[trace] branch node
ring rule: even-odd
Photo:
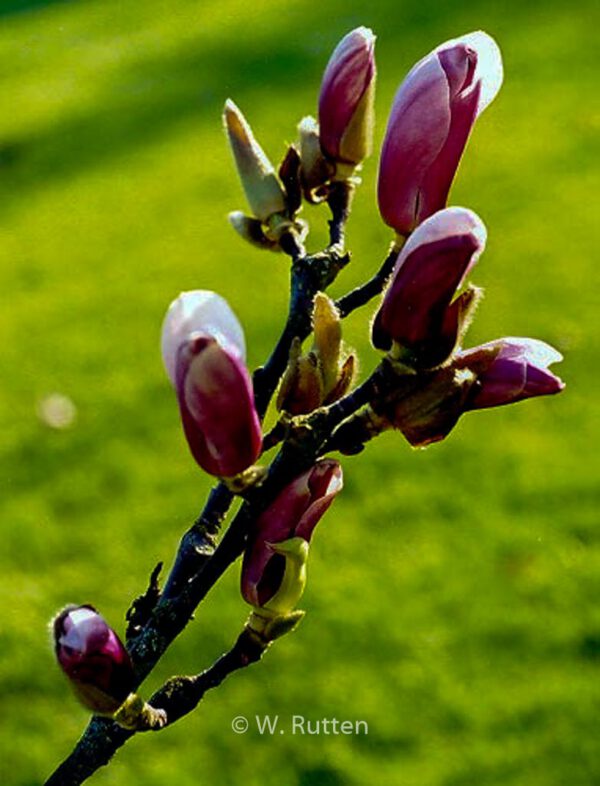
[[[160,598],[161,593],[158,579],[164,563],[159,562],[152,571],[146,591],[135,599],[126,613],[127,628],[126,631],[126,639],[128,642],[139,634],[150,617]]]

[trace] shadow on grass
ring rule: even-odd
[[[40,129],[30,135],[0,141],[0,166],[18,187],[29,187],[41,181],[70,176],[82,169],[104,165],[107,161],[150,143],[168,133],[171,128],[191,116],[197,116],[200,124],[205,117],[217,128],[224,99],[231,93],[238,97],[252,87],[268,83],[273,91],[284,89],[289,80],[296,78],[306,69],[305,57],[299,53],[282,48],[269,51],[268,55],[236,46],[210,50],[201,40],[174,59],[149,61],[120,71],[118,77],[99,98],[94,111],[70,115],[57,123]],[[252,107],[244,107],[250,114]]]
[[[0,18],[5,16],[32,11],[43,7],[58,4],[64,4],[67,2],[73,2],[73,0],[2,0],[0,3]]]
[[[337,21],[330,28],[324,27],[319,7],[308,6],[300,24],[292,24],[282,15],[270,22],[268,36],[259,31],[257,36],[239,35],[239,25],[226,36],[213,41],[201,34],[174,53],[148,57],[141,50],[138,61],[127,64],[102,84],[90,82],[90,89],[98,96],[93,110],[72,111],[55,122],[21,137],[0,139],[0,168],[4,182],[10,185],[9,192],[17,197],[25,191],[51,180],[69,177],[87,168],[102,166],[108,161],[138,150],[167,134],[173,127],[191,117],[197,117],[199,124],[208,118],[217,128],[224,99],[232,95],[254,122],[252,107],[244,98],[249,92],[262,91],[262,95],[272,94],[276,103],[280,103],[281,96],[298,90],[300,85],[313,85],[315,101],[323,67],[339,35],[361,23],[382,29],[392,3],[385,2],[374,11],[359,13],[352,3],[331,2],[328,7]],[[422,7],[415,3],[403,11],[403,28],[413,13],[418,24],[436,25],[440,20],[423,22]],[[16,1],[9,6],[20,7],[42,5],[42,0]],[[290,133],[300,116],[290,118]],[[316,106],[307,106],[304,111],[315,112]]]
[[[412,52],[408,54],[397,43],[409,41],[418,55],[420,49],[416,42],[424,41],[424,46],[462,27],[463,21],[453,19],[450,1],[427,0],[406,2],[399,19],[395,2],[387,0],[368,9],[356,2],[328,2],[328,14],[337,21],[330,27],[324,27],[321,10],[317,4],[307,6],[301,22],[292,25],[282,14],[270,23],[268,37],[263,34],[239,36],[240,28],[234,25],[227,37],[212,41],[201,34],[174,53],[144,58],[142,50],[137,61],[124,66],[100,88],[97,82],[89,85],[97,94],[95,110],[75,111],[56,122],[22,137],[0,139],[0,170],[10,192],[17,198],[29,189],[45,182],[68,177],[88,168],[102,166],[108,161],[138,150],[169,133],[173,127],[191,117],[198,117],[198,125],[206,120],[217,127],[224,99],[231,94],[254,123],[255,117],[245,95],[259,91],[266,99],[268,90],[277,105],[284,94],[296,92],[301,85],[314,85],[315,105],[321,74],[332,47],[340,34],[360,24],[369,25],[382,33],[380,52],[385,52],[387,75],[396,66],[400,78],[411,63]],[[66,0],[10,0],[0,6],[0,15],[19,10],[25,10]],[[480,14],[482,26],[494,19],[488,14]],[[295,122],[298,118],[290,117],[290,133]],[[313,105],[302,109],[312,112],[317,108]]]

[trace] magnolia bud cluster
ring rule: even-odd
[[[487,231],[480,217],[465,207],[447,205],[450,189],[475,122],[498,94],[504,73],[499,48],[487,33],[474,32],[441,44],[409,70],[393,101],[379,159],[377,198],[381,220],[393,230],[391,274],[371,326],[372,344],[383,353],[386,385],[374,385],[371,400],[351,408],[357,356],[343,345],[340,310],[322,290],[312,298],[308,317],[314,336],[310,350],[301,347],[307,335],[290,337],[287,367],[281,369],[276,405],[283,425],[311,423],[311,415],[345,403],[351,415],[338,426],[350,445],[357,427],[370,437],[389,427],[400,430],[411,445],[423,446],[445,438],[463,413],[559,392],[565,385],[548,368],[562,356],[543,341],[526,338],[501,338],[467,349],[464,339],[482,292],[469,281],[486,247]],[[316,114],[300,120],[297,141],[290,146],[276,171],[239,108],[229,99],[224,106],[224,125],[248,205],[248,214],[237,210],[228,217],[237,233],[258,248],[291,253],[295,267],[315,261],[302,253],[309,225],[299,216],[304,204],[332,203],[334,194],[349,194],[360,183],[356,175],[373,148],[375,81],[375,35],[361,26],[347,34],[335,48],[323,74]],[[255,469],[265,444],[253,380],[247,368],[243,327],[223,296],[200,289],[181,293],[169,306],[163,323],[161,345],[165,368],[175,392],[183,430],[192,457],[202,470],[219,479],[231,490],[245,489],[265,476]],[[344,485],[340,463],[317,452],[311,463],[285,482],[253,518],[246,540],[241,573],[241,595],[253,609],[246,628],[266,644],[294,627],[302,613],[296,609],[306,583],[306,567],[313,530]],[[135,684],[133,667],[125,646],[92,606],[69,606],[56,617],[53,628],[57,660],[83,703],[94,712],[112,715],[123,711]],[[346,200],[341,216],[346,221],[350,202]]]

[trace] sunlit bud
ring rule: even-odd
[[[115,632],[108,626],[100,614],[90,605],[79,606],[67,606],[53,621],[53,631],[56,657],[61,668],[68,678],[80,702],[96,714],[112,715],[121,705],[133,689],[134,679],[133,668],[127,651]]]
[[[324,398],[322,377],[316,354],[312,351],[306,355],[302,355],[301,341],[295,338],[291,346],[288,364],[280,386],[277,398],[277,408],[293,415],[305,414],[321,406]]]
[[[243,561],[241,581],[242,594],[245,600],[264,614],[278,615],[290,613],[302,594],[306,579],[306,566],[309,544],[314,528],[343,486],[341,466],[335,460],[323,459],[286,486],[258,518],[250,538]]]
[[[464,330],[477,299],[477,294],[474,289],[452,302],[454,295],[485,248],[486,230],[478,216],[470,210],[453,207],[438,212],[425,221],[410,237],[399,254],[391,281],[373,326],[373,344],[380,349],[389,350],[394,342],[397,346],[396,355],[412,366],[430,369],[448,358]]]
[[[320,194],[317,190],[331,178],[335,172],[335,166],[324,157],[320,141],[318,124],[313,117],[308,116],[303,118],[298,127],[299,139],[299,152],[301,164],[301,176],[302,184],[306,198],[313,202],[323,200],[326,192]]]
[[[323,77],[319,100],[319,122],[321,147],[327,157],[334,161],[353,165],[357,165],[371,153],[374,119],[373,110],[376,72],[374,55],[375,37],[369,28],[359,27],[349,33],[339,42],[330,59]]]
[[[320,291],[315,297],[313,319],[314,341],[311,351],[305,357],[301,353],[301,345],[298,340],[294,341],[291,348],[289,363],[283,378],[277,401],[278,408],[294,415],[307,413],[322,405],[331,403],[341,397],[350,388],[355,372],[355,356],[351,354],[342,359],[342,337],[340,316],[331,299]]]
[[[550,365],[563,359],[561,354],[548,344],[536,339],[508,337],[494,341],[460,353],[454,362],[457,367],[469,369],[477,376],[477,383],[473,386],[468,403],[468,409],[481,409],[509,404],[528,398],[558,393],[564,389],[565,385],[561,379],[548,370]]]
[[[198,464],[209,474],[225,477],[236,475],[251,466],[260,453],[262,440],[260,423],[255,409],[251,380],[244,361],[245,348],[242,329],[226,301],[214,293],[200,290],[181,294],[170,306],[163,324],[162,345],[164,362],[177,393],[184,431],[191,451]]]
[[[240,111],[233,101],[227,100],[224,111],[224,122],[238,171],[247,200],[254,215],[264,223],[274,214],[286,212],[285,194],[278,180],[273,167],[255,138],[249,125]]]
[[[477,117],[495,97],[502,83],[503,73],[501,54],[494,40],[485,33],[478,31],[444,43],[416,64],[402,83],[394,99],[381,154],[378,187],[379,210],[384,221],[402,235],[407,235],[425,219],[445,206],[449,190],[472,127]]]
[[[322,372],[324,389],[326,396],[335,387],[339,373],[340,355],[342,340],[341,318],[333,302],[326,294],[320,292],[315,296],[313,317],[314,347]]]

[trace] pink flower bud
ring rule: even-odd
[[[114,714],[134,688],[133,668],[127,651],[115,632],[108,626],[103,618],[91,605],[68,607],[58,614],[53,623],[55,650],[59,665],[68,678],[82,704],[97,714]]]
[[[398,257],[391,282],[373,326],[373,343],[377,348],[388,350],[395,341],[405,352],[407,362],[420,367],[433,367],[447,358],[454,348],[460,331],[463,301],[459,298],[451,303],[457,289],[463,282],[485,247],[487,229],[476,214],[464,208],[452,207],[438,212],[420,225],[407,241]]]
[[[381,154],[378,187],[379,207],[383,220],[400,234],[407,235],[426,218],[445,206],[452,181],[475,120],[494,98],[501,86],[503,77],[501,54],[494,40],[480,31],[443,43],[415,65],[402,83],[394,99]]]
[[[255,410],[251,379],[244,363],[245,348],[241,326],[226,302],[213,292],[194,291],[181,294],[170,306],[163,325],[162,339],[163,359],[177,393],[184,431],[191,451],[198,464],[209,474],[225,477],[236,475],[254,463],[260,453],[262,442],[260,421]]]
[[[460,353],[456,361],[456,366],[460,368],[468,368],[477,375],[477,381],[471,391],[468,409],[481,409],[513,403],[527,398],[558,393],[566,387],[561,379],[547,369],[550,365],[563,359],[559,352],[544,342],[534,339],[509,337],[490,342],[481,346]]]
[[[192,333],[202,331],[234,347],[243,360],[246,354],[244,335],[242,327],[226,300],[215,292],[206,290],[194,290],[181,293],[170,305],[162,325],[161,347],[164,364],[172,383],[176,385],[176,358],[180,346],[188,340]]]
[[[371,153],[373,122],[373,105],[376,69],[374,55],[375,36],[369,28],[359,27],[346,35],[337,46],[332,55],[324,73],[319,100],[320,143],[323,151],[330,159],[357,165]]]
[[[286,561],[282,554],[277,553],[277,544],[297,538],[309,543],[315,527],[343,486],[342,468],[336,460],[324,459],[286,486],[258,518],[244,557],[241,581],[242,596],[250,604],[261,608],[270,601],[280,589],[286,565]]]

